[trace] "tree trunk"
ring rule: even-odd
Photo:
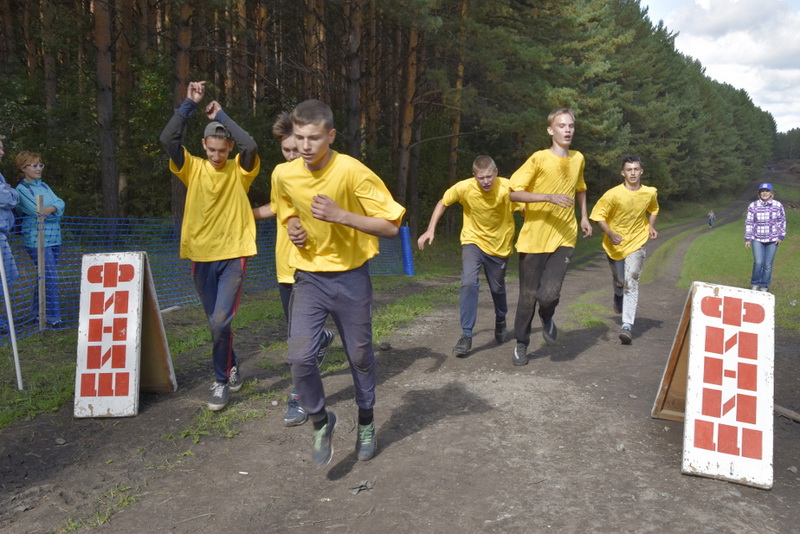
[[[417,50],[419,35],[417,28],[411,27],[408,37],[409,41],[408,52],[405,66],[406,80],[401,113],[400,137],[397,179],[395,186],[395,200],[405,205],[406,201],[410,156],[410,147],[412,138],[415,107],[414,98],[416,89],[417,69]]]
[[[187,2],[180,6],[178,25],[176,60],[176,75],[173,94],[176,107],[183,101],[189,81],[189,50],[191,43],[191,27],[189,23],[193,10]],[[186,197],[186,187],[173,175],[171,179],[172,189],[171,194],[173,219],[182,219],[183,215]]]
[[[466,20],[467,8],[467,0],[461,0],[459,6],[460,25],[459,30],[459,43],[462,45],[457,47],[456,72],[454,83],[453,106],[453,113],[450,126],[450,146],[448,164],[448,184],[452,186],[458,179],[457,171],[459,138],[462,113],[461,114],[464,70],[463,46],[465,39],[465,29],[464,24]],[[449,235],[455,231],[457,215],[453,209],[445,214],[445,232]]]
[[[134,0],[116,0],[119,14],[119,27],[116,50],[116,106],[119,117],[131,117],[131,91],[134,85],[132,66],[132,42],[135,38],[135,29],[131,26],[134,19]],[[127,173],[130,166],[124,163],[120,165],[118,183],[120,214],[124,216],[126,211],[127,189]],[[118,122],[118,145],[121,151],[125,150],[129,144],[130,128],[128,121],[123,120]]]
[[[104,216],[110,218],[119,218],[118,186],[112,127],[113,115],[111,36],[111,28],[110,5],[104,0],[97,0],[93,3],[95,44],[97,51],[96,68],[97,118],[99,130],[100,161],[104,210]]]
[[[361,107],[359,98],[361,78],[361,59],[360,54],[363,18],[361,0],[348,1],[344,6],[346,18],[350,23],[347,46],[346,73],[346,107],[347,117],[346,132],[347,136],[346,143],[346,151],[351,157],[359,158],[361,139],[360,131]]]

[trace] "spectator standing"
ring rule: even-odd
[[[58,268],[62,242],[60,220],[64,213],[65,203],[42,179],[44,166],[40,154],[29,151],[22,151],[17,156],[15,161],[20,181],[16,188],[19,196],[18,211],[24,216],[22,220],[22,234],[25,248],[34,264],[38,267],[38,238],[41,231],[44,235],[44,244],[43,253],[45,280],[45,316],[47,327],[53,329],[63,328],[60,305],[60,294]],[[39,287],[37,283],[33,297],[33,315],[37,318],[39,311]],[[41,212],[37,211],[37,198],[42,195],[42,205]]]
[[[786,234],[786,217],[782,203],[774,199],[773,187],[771,183],[765,182],[758,185],[758,198],[748,206],[745,224],[745,248],[752,250],[754,260],[750,283],[752,290],[768,291],[771,283],[773,263],[778,247],[785,238]]]

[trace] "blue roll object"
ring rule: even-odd
[[[415,274],[411,241],[410,228],[407,226],[401,226],[399,229],[401,244],[403,267],[404,275],[414,276]]]

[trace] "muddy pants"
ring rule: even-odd
[[[463,334],[472,337],[477,315],[479,288],[479,274],[481,267],[483,267],[494,305],[496,322],[505,321],[507,310],[505,279],[508,258],[503,258],[486,254],[475,244],[464,244],[462,248],[462,270],[460,292],[460,320]]]
[[[372,287],[367,263],[358,268],[342,272],[310,272],[297,270],[291,297],[288,350],[287,358],[290,363],[294,387],[299,396],[302,408],[309,414],[316,414],[325,407],[325,397],[322,379],[316,361],[316,355],[321,344],[325,323],[329,314],[337,326],[348,359],[355,388],[355,401],[359,408],[370,409],[375,405],[375,386],[376,380],[375,359],[372,343],[372,326],[371,321]]]
[[[231,367],[239,365],[233,347],[232,322],[238,308],[241,290],[246,268],[246,258],[234,258],[224,260],[192,263],[192,272],[196,288],[208,319],[213,343],[212,355],[216,381],[228,382]]]
[[[560,247],[551,253],[519,253],[519,278],[520,288],[515,320],[514,331],[516,340],[527,345],[530,340],[531,326],[537,303],[539,307],[539,314],[542,319],[548,320],[552,317],[559,302],[561,288],[571,256],[574,251],[574,247]]]
[[[638,304],[638,293],[639,279],[641,275],[646,255],[646,247],[643,247],[635,251],[622,260],[614,260],[607,256],[613,279],[614,295],[623,297],[623,302],[622,323],[631,326],[634,324],[636,312]]]

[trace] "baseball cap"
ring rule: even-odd
[[[205,127],[203,139],[212,136],[221,137],[229,140],[231,139],[231,135],[227,128],[224,125],[217,121],[212,121]]]
[[[759,185],[758,188],[759,191],[763,190],[767,190],[772,191],[773,189],[771,183],[764,182]]]

